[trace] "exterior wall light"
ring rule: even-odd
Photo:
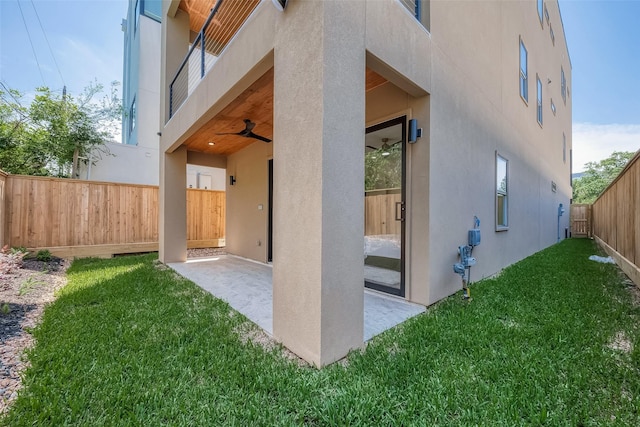
[[[409,135],[408,142],[412,144],[417,142],[417,138],[423,137],[422,136],[422,128],[418,128],[417,119],[413,119],[409,120]]]

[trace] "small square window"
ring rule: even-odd
[[[496,151],[496,198],[495,202],[496,210],[496,231],[508,230],[508,160],[500,155]]]

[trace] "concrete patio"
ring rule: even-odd
[[[244,315],[271,335],[273,334],[272,271],[271,266],[231,255],[222,255],[214,257],[190,259],[183,263],[169,263],[168,265],[181,275],[190,280],[216,297],[225,301],[236,310]],[[425,311],[426,307],[365,289],[363,285],[364,301],[364,340],[368,341],[373,337],[399,324],[412,317]]]

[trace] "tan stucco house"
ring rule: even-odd
[[[188,163],[227,168],[227,219],[226,240],[229,253],[273,265],[273,336],[300,356],[319,366],[335,361],[363,344],[363,290],[365,286],[426,306],[461,290],[461,278],[451,268],[459,259],[458,246],[467,244],[468,232],[480,218],[481,244],[473,250],[472,280],[479,280],[565,237],[570,218],[559,209],[570,205],[571,135],[571,66],[557,0],[500,1],[354,0],[341,1],[289,0],[281,11],[282,1],[164,0],[162,14],[162,83],[160,171],[160,259],[166,263],[186,260],[185,168]]]

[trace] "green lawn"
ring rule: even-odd
[[[32,366],[25,375],[25,387],[8,416],[0,421],[4,425],[210,425],[357,425],[390,426],[482,425],[491,426],[543,425],[553,426],[640,425],[640,307],[632,303],[629,288],[615,266],[588,261],[587,257],[598,252],[590,240],[567,240],[506,269],[499,277],[474,284],[470,304],[456,295],[430,308],[428,312],[374,339],[364,351],[351,353],[346,363],[338,363],[321,370],[301,366],[283,356],[279,348],[267,350],[245,339],[252,326],[246,319],[184,279],[177,278],[172,271],[157,268],[152,255],[101,260],[77,260],[68,272],[69,283],[46,311],[42,325],[34,331],[38,344],[29,354]]]

